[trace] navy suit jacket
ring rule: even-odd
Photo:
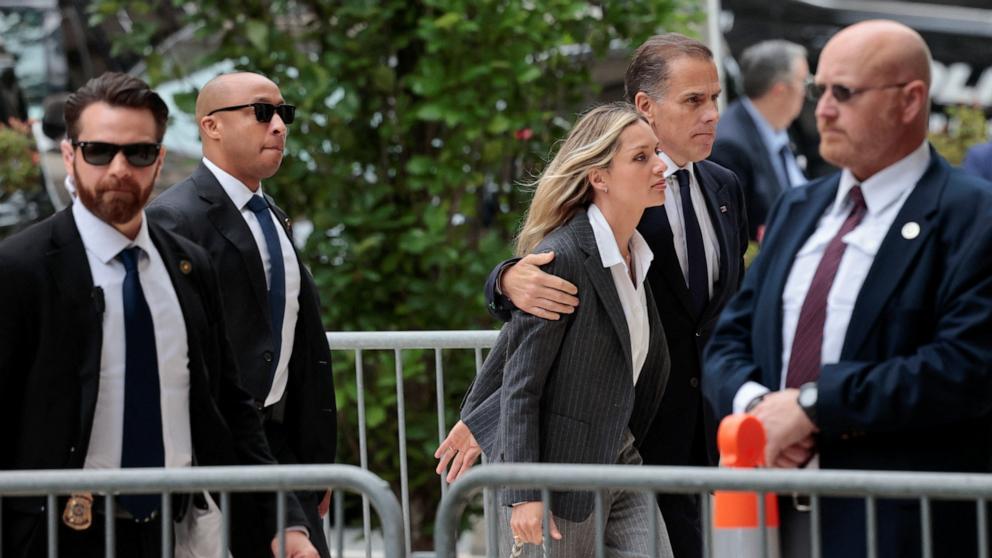
[[[906,201],[882,243],[855,303],[839,362],[824,366],[818,382],[817,445],[822,468],[988,472],[992,455],[992,245],[992,185],[954,170],[934,152],[928,169]],[[704,380],[705,395],[722,417],[732,412],[732,399],[744,382],[753,381],[778,390],[782,367],[782,294],[795,257],[836,195],[839,174],[786,192],[773,209],[760,255],[752,265],[741,289],[723,315],[706,354]],[[865,550],[863,501],[824,501],[823,529],[824,556],[862,556]],[[920,532],[919,506],[914,502],[887,502],[879,503],[879,546],[883,556],[919,556]],[[934,505],[934,547],[941,556],[974,556],[976,543],[974,503],[963,505],[939,503]],[[920,235],[906,239],[902,233],[905,223],[917,222]]]
[[[745,195],[750,239],[756,239],[758,227],[765,224],[768,213],[778,196],[790,188],[781,181],[768,152],[768,148],[754,120],[739,98],[731,103],[722,115],[717,128],[716,141],[709,159],[725,167],[735,173],[739,179]]]
[[[968,151],[962,164],[962,169],[973,175],[992,181],[992,142],[972,146]]]

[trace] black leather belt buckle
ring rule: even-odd
[[[811,508],[810,497],[806,494],[802,494],[792,493],[792,501],[793,507],[796,511],[801,512],[810,512]]]

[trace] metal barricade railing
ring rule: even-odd
[[[865,499],[866,510],[867,556],[871,558],[878,556],[876,501],[881,498],[914,499],[920,501],[921,543],[924,558],[933,555],[931,531],[931,502],[935,499],[974,501],[976,506],[978,557],[988,558],[988,529],[987,506],[992,497],[992,475],[960,473],[922,473],[878,471],[794,470],[773,469],[745,470],[691,467],[537,464],[497,464],[473,469],[449,488],[439,507],[435,528],[436,557],[454,557],[458,529],[458,520],[465,503],[480,489],[507,487],[542,489],[544,502],[549,502],[551,489],[595,491],[597,524],[602,526],[602,490],[613,489],[657,493],[699,494],[702,505],[704,556],[712,557],[712,532],[709,496],[713,490],[759,491],[758,503],[764,502],[764,493],[810,494],[811,556],[819,558],[821,548],[820,497],[852,497]],[[597,533],[597,556],[603,556],[602,533]],[[764,507],[759,505],[759,514],[764,525]],[[488,556],[495,556],[495,547],[489,546]]]
[[[131,493],[162,493],[162,517],[171,517],[172,493],[205,491],[220,492],[222,517],[222,557],[228,556],[230,492],[274,492],[277,504],[280,556],[284,557],[285,495],[287,491],[334,489],[337,495],[344,489],[360,493],[365,501],[371,502],[380,518],[385,556],[389,558],[404,557],[401,511],[396,498],[387,483],[369,472],[350,465],[274,465],[243,467],[202,467],[155,469],[0,471],[0,497],[47,496],[45,511],[47,515],[48,557],[58,556],[57,528],[61,513],[57,506],[57,496],[83,491],[112,495]],[[162,556],[172,556],[172,521],[163,521]],[[115,498],[105,498],[105,517],[114,517]],[[114,541],[114,521],[106,521],[105,541]],[[113,544],[107,544],[106,556],[113,556]],[[0,530],[0,542],[4,534]]]
[[[400,500],[402,504],[404,547],[408,556],[412,553],[412,546],[409,489],[409,463],[407,451],[406,416],[404,385],[404,372],[402,354],[403,350],[433,350],[435,354],[434,363],[434,381],[436,388],[438,443],[446,436],[448,427],[445,420],[444,371],[442,356],[444,350],[473,350],[475,357],[475,373],[481,368],[483,361],[483,350],[491,348],[499,332],[495,330],[475,331],[410,331],[388,332],[327,332],[327,338],[331,351],[354,351],[357,394],[359,441],[359,457],[361,469],[369,470],[366,420],[364,352],[385,350],[394,352],[396,385],[396,414],[398,422],[398,448],[400,463]],[[370,529],[370,520],[367,501],[363,500],[363,528],[365,532],[366,556],[371,556]],[[443,497],[448,487],[443,475],[440,480],[440,489]],[[429,470],[434,468],[435,462],[414,464]],[[335,536],[340,553],[342,536],[340,529]],[[340,502],[335,499],[336,516],[342,515]],[[492,544],[494,534],[487,533]]]

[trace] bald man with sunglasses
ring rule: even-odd
[[[840,173],[785,192],[771,209],[762,250],[745,277],[741,290],[724,311],[705,355],[703,393],[720,416],[747,411],[762,420],[767,434],[766,461],[779,468],[863,469],[989,473],[992,460],[992,254],[992,185],[953,169],[927,142],[930,80],[930,53],[920,34],[897,22],[876,20],[857,23],[838,32],[822,49],[811,93],[817,100],[816,115],[824,160],[843,168]],[[862,499],[823,498],[820,505],[823,557],[866,556],[866,506]],[[929,511],[933,556],[978,556],[975,504],[971,502],[933,501]],[[878,557],[921,556],[920,502],[880,499],[875,503]],[[783,556],[809,556],[811,519],[808,497],[800,495],[780,500]]]
[[[336,446],[336,408],[331,366],[316,286],[293,245],[289,218],[263,190],[262,181],[274,176],[281,165],[288,129],[295,117],[295,108],[284,100],[277,85],[260,74],[241,72],[217,76],[202,88],[196,102],[196,116],[203,145],[203,160],[191,176],[162,193],[147,209],[150,219],[206,248],[220,277],[226,332],[234,348],[244,387],[253,395],[271,450],[280,464],[334,463]],[[311,541],[323,557],[329,556],[320,518],[327,511],[330,491],[296,493],[308,518]]]

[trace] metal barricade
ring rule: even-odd
[[[975,501],[979,558],[988,558],[988,530],[987,505],[992,496],[992,475],[957,473],[920,473],[880,471],[794,470],[773,469],[743,470],[693,467],[539,464],[497,464],[473,469],[451,486],[443,498],[437,514],[435,537],[436,557],[454,557],[460,512],[469,498],[479,490],[500,487],[533,488],[542,490],[543,500],[548,503],[551,489],[594,491],[596,496],[597,556],[604,556],[602,525],[603,511],[602,490],[613,489],[658,493],[699,494],[702,504],[704,556],[712,557],[712,530],[708,495],[715,490],[758,491],[762,502],[764,493],[809,494],[812,554],[814,558],[821,556],[821,497],[864,497],[866,509],[867,557],[878,557],[876,503],[879,498],[913,499],[920,501],[921,547],[925,558],[933,555],[931,531],[931,502],[935,499]],[[487,556],[495,556],[495,548],[490,546]],[[545,541],[549,540],[545,518]],[[761,505],[759,512],[763,522],[764,511]]]
[[[384,546],[384,555],[388,558],[400,558],[406,555],[403,548],[402,519],[399,504],[387,483],[367,471],[348,465],[274,465],[270,466],[163,468],[135,469],[10,471],[0,472],[0,497],[34,496],[45,495],[47,500],[44,510],[47,516],[48,554],[50,558],[58,556],[57,528],[61,513],[57,506],[57,496],[83,491],[112,495],[132,493],[162,493],[162,517],[171,517],[172,493],[205,491],[220,492],[222,516],[222,557],[228,557],[230,492],[275,492],[280,551],[279,556],[285,557],[284,535],[286,516],[285,496],[287,491],[335,488],[336,495],[343,489],[361,493],[363,499],[373,505],[380,519]],[[162,521],[162,557],[172,556],[172,521]],[[105,498],[105,517],[115,517],[115,498]],[[114,541],[114,521],[106,521],[105,541]],[[114,556],[114,546],[108,543],[106,557]],[[0,530],[0,542],[4,534]]]
[[[437,411],[438,444],[446,436],[449,425],[445,422],[443,350],[473,350],[475,355],[475,373],[481,368],[483,361],[483,350],[491,348],[500,332],[496,330],[476,331],[410,331],[388,332],[327,332],[327,338],[331,351],[354,351],[357,391],[360,467],[369,471],[367,436],[367,420],[365,400],[365,370],[363,364],[363,356],[366,351],[388,350],[394,352],[396,385],[396,409],[398,424],[398,447],[400,462],[400,497],[403,515],[403,540],[407,556],[412,554],[411,527],[409,489],[409,462],[407,452],[406,417],[404,390],[404,372],[402,354],[403,350],[433,350],[435,354],[434,365]],[[369,534],[370,524],[368,502],[363,499],[363,528],[365,532],[366,556],[372,557]],[[342,533],[339,528],[333,538],[337,540],[338,557],[342,547]],[[414,464],[413,466],[433,470],[435,462]],[[448,487],[443,475],[440,480],[440,489],[443,497]],[[340,502],[335,500],[336,516],[342,515]],[[494,535],[489,529],[490,545]],[[491,509],[493,502],[488,502],[486,509]],[[488,523],[495,525],[493,517]]]

